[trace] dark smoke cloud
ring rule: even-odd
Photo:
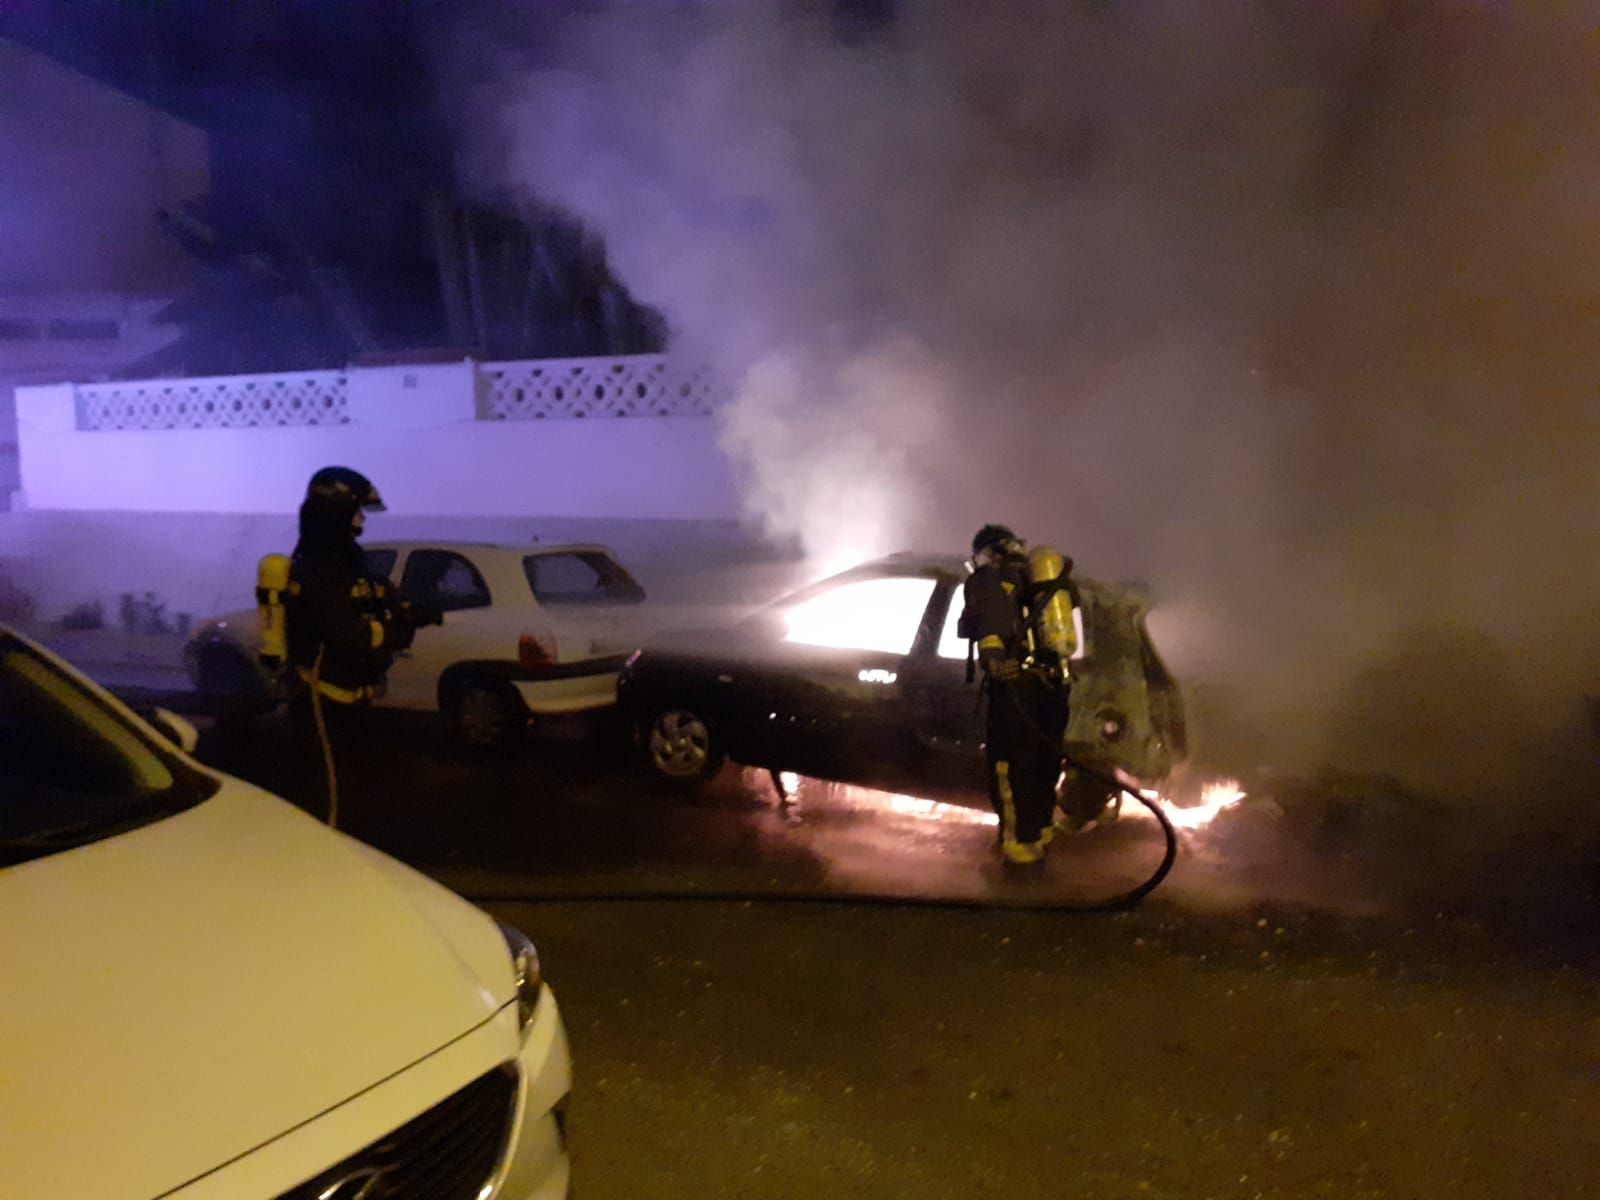
[[[1088,574],[1149,579],[1163,603],[1157,633],[1192,683],[1216,754],[1391,770],[1457,792],[1500,788],[1580,716],[1580,692],[1600,689],[1594,610],[1600,583],[1600,248],[1595,5],[1180,3],[905,3],[894,21],[842,43],[825,6],[785,0],[708,0],[702,3],[585,4],[533,32],[474,29],[461,82],[467,169],[485,190],[563,206],[605,234],[620,278],[671,318],[681,351],[712,357],[739,386],[723,439],[746,473],[750,511],[827,562],[911,544],[960,547],[979,523],[999,519],[1067,547]]]

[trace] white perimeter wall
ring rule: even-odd
[[[483,383],[473,364],[353,370],[342,373],[339,394],[349,423],[288,427],[80,430],[80,410],[96,392],[67,385],[17,389],[22,486],[12,513],[0,517],[0,573],[33,595],[40,618],[52,618],[81,603],[99,600],[113,622],[121,593],[157,592],[172,613],[204,614],[249,602],[258,556],[293,548],[296,513],[310,474],[334,463],[357,468],[376,481],[390,509],[368,525],[373,540],[425,537],[518,542],[590,540],[612,544],[648,586],[663,587],[678,572],[772,557],[757,536],[741,525],[732,469],[717,444],[718,420],[712,415],[484,419]]]
[[[17,507],[33,510],[247,513],[295,512],[313,471],[332,464],[354,467],[373,479],[396,515],[555,516],[691,520],[736,520],[739,508],[729,463],[718,446],[715,416],[652,416],[479,420],[471,363],[441,367],[368,369],[347,371],[350,424],[165,430],[79,431],[76,388],[69,386],[17,389],[22,488]]]

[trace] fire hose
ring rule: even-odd
[[[339,799],[337,773],[333,750],[322,705],[321,668],[323,663],[324,653],[320,649],[310,675],[310,703],[314,727],[322,752],[328,803],[326,823],[330,828],[338,828],[338,805]]]
[[[1163,858],[1154,872],[1136,887],[1102,900],[1071,903],[1055,906],[1064,911],[1115,911],[1135,906],[1163,882],[1175,863],[1178,847],[1176,829],[1162,807],[1149,797],[1113,776],[1079,761],[1064,753],[1056,740],[1048,736],[1023,705],[1015,687],[1004,687],[999,689],[1007,699],[1027,736],[1046,753],[1059,756],[1066,765],[1112,790],[1129,795],[1147,808],[1162,828],[1165,844]],[[995,688],[986,679],[984,688],[993,704]]]

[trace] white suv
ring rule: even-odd
[[[569,1168],[564,1126],[571,1063],[562,1019],[528,940],[402,864],[333,831],[264,791],[198,764],[168,736],[193,743],[175,718],[162,734],[68,666],[11,631],[0,628],[0,1123],[0,1196],[36,1199],[115,1196],[242,1200],[425,1196],[439,1200],[556,1200],[567,1195]]]
[[[645,593],[606,546],[590,544],[537,545],[413,541],[369,543],[364,547],[370,574],[390,579],[407,598],[443,613],[444,625],[419,630],[412,647],[394,661],[380,705],[406,709],[442,711],[463,744],[485,748],[511,741],[532,716],[587,712],[615,704],[617,675],[627,655],[642,639]],[[223,615],[203,624],[184,650],[190,679],[214,707],[256,711],[274,701],[267,676],[256,666],[256,615],[253,609]]]

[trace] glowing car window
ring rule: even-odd
[[[939,657],[951,659],[966,659],[968,652],[968,640],[960,637],[957,632],[959,620],[964,608],[964,595],[958,589],[952,597],[938,646]]]
[[[786,641],[807,645],[904,655],[910,651],[935,584],[931,579],[912,577],[879,577],[845,583],[817,594],[786,610]]]
[[[964,595],[958,588],[953,595],[941,635],[938,650],[939,657],[964,660],[968,653],[968,642],[957,633],[959,619],[964,609]],[[1082,608],[1075,606],[1073,610],[1073,619],[1076,638],[1076,648],[1071,656],[1074,659],[1082,659],[1086,653]]]

